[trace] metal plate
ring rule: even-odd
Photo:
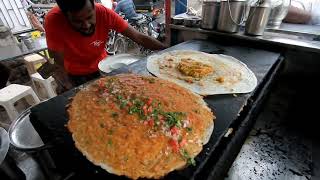
[[[1,126],[0,129],[0,165],[1,165],[6,156],[7,153],[9,148],[9,139],[8,134],[5,129],[4,130]]]
[[[118,54],[120,55],[109,56],[103,60],[99,62],[98,66],[99,70],[103,73],[109,73],[116,68],[112,68],[112,67],[116,67],[117,65],[114,64],[123,64],[128,65],[137,61],[143,58],[142,57],[142,56],[135,55],[129,54]],[[117,66],[120,68],[121,66]]]
[[[30,116],[30,110],[26,110],[13,122],[9,129],[9,138],[11,143],[15,148],[23,150],[32,150],[44,146],[44,144],[38,133],[34,128],[30,121],[29,114]]]

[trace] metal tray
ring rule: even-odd
[[[241,94],[236,96],[230,95],[207,96],[204,99],[216,115],[215,128],[209,142],[203,148],[202,152],[195,158],[197,165],[188,167],[182,170],[171,172],[163,179],[200,179],[208,179],[206,170],[216,163],[218,159],[210,158],[214,155],[219,157],[223,155],[228,157],[228,154],[224,154],[224,150],[222,144],[227,144],[235,131],[229,135],[226,139],[225,134],[232,129],[237,130],[241,123],[249,114],[250,110],[254,108],[252,102],[258,101],[257,94],[261,93],[262,88],[268,80],[268,74],[273,73],[273,68],[279,59],[280,54],[272,52],[237,46],[225,46],[205,41],[189,41],[162,51],[178,50],[182,49],[187,50],[197,50],[209,53],[213,53],[219,51],[227,55],[233,56],[243,61],[256,74],[258,81],[258,86],[254,92],[246,94]],[[80,89],[76,88],[61,95],[51,99],[31,109],[31,113],[30,118],[32,123],[45,143],[51,143],[55,145],[49,150],[59,171],[65,173],[75,172],[74,178],[107,179],[105,178],[116,179],[126,179],[125,177],[113,175],[108,173],[99,167],[94,165],[83,156],[75,147],[71,135],[65,126],[68,120],[65,106],[70,102],[70,98]],[[108,75],[131,72],[141,74],[149,74],[146,68],[146,60],[144,59],[127,66],[114,71]],[[233,159],[228,159],[225,163],[232,163]],[[248,125],[243,128],[250,129]],[[235,146],[241,147],[240,143]],[[232,148],[237,151],[235,147]]]

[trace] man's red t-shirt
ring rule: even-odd
[[[115,30],[120,33],[127,29],[128,23],[124,20],[117,14],[113,11],[99,4],[95,4],[96,16],[96,24],[95,31],[93,35],[87,37],[82,35],[78,32],[72,29],[71,25],[68,23],[67,19],[61,10],[57,6],[52,9],[46,16],[45,21],[45,27],[46,37],[48,49],[52,50],[56,52],[62,52],[64,55],[64,65],[65,69],[69,74],[76,75],[84,75],[92,73],[98,71],[98,63],[107,56],[105,49],[105,45],[108,39],[108,33],[110,29]]]

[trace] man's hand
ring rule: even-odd
[[[31,22],[31,23],[35,29],[39,30],[41,32],[45,32],[44,28],[40,22],[35,15],[30,12],[27,12],[27,16],[28,16]]]
[[[57,87],[63,92],[69,90],[73,88],[73,85],[68,76],[68,75],[64,69],[64,65],[63,61],[64,57],[63,53],[56,52],[49,49],[49,53],[50,57],[54,59],[54,66],[55,66],[53,74],[54,79],[56,80],[60,87]]]
[[[59,66],[57,66],[55,71],[53,75],[54,78],[60,86],[61,90],[59,90],[63,92],[69,90],[73,88],[73,84],[70,81],[67,74],[64,69],[63,67]]]
[[[140,32],[139,32],[133,28],[133,27],[129,25],[128,27],[122,34],[126,36],[142,46],[151,50],[161,50],[167,48],[166,45],[165,45],[152,37],[146,35]]]

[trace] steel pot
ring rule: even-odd
[[[269,20],[267,25],[271,28],[278,29],[282,23],[283,20],[286,16],[288,12],[291,2],[291,0],[271,0],[271,10]]]
[[[218,30],[221,31],[233,33],[238,32],[240,24],[242,24],[244,20],[245,12],[244,14],[246,0],[222,0],[221,3],[219,15],[219,19],[217,27]]]
[[[204,1],[202,7],[202,17],[201,28],[204,29],[216,29],[217,24],[219,19],[218,20],[219,16],[220,6],[220,1],[214,0],[216,1]]]
[[[265,29],[268,22],[269,17],[271,9],[270,2],[266,1],[265,1],[261,4],[257,4],[253,6],[250,7],[250,10],[248,18],[246,22],[245,29],[245,33],[247,34],[256,36],[263,35]]]

